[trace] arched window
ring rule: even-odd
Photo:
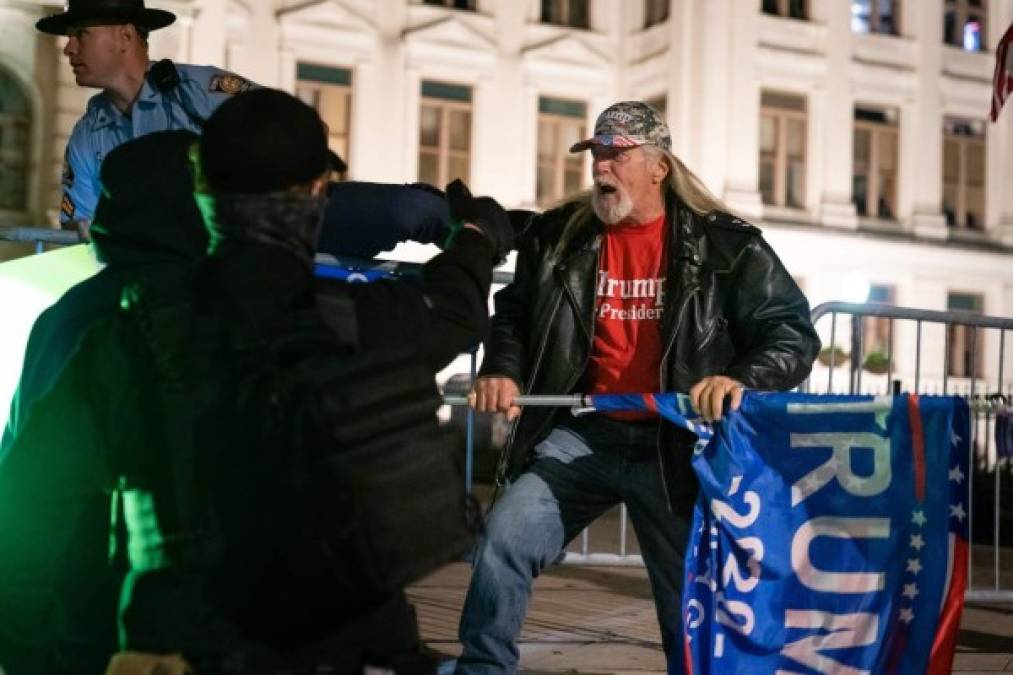
[[[0,68],[0,210],[25,211],[27,206],[28,168],[31,116],[28,100],[19,84],[10,74]]]

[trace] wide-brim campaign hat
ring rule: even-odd
[[[68,0],[65,12],[39,19],[35,26],[38,30],[45,33],[57,35],[66,35],[69,27],[79,24],[104,25],[131,24],[148,31],[156,30],[172,24],[176,18],[174,14],[165,10],[145,8],[143,0]]]

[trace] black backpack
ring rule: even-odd
[[[319,296],[315,303],[272,324],[248,331],[225,320],[222,312],[186,302],[150,308],[136,302],[132,320],[147,347],[160,383],[162,422],[170,452],[142,470],[151,489],[170,564],[181,574],[205,576],[210,594],[209,601],[246,635],[286,647],[327,635],[398,593],[404,586],[469,551],[481,514],[464,490],[463,449],[454,435],[439,428],[435,412],[441,402],[432,373],[411,349],[370,351],[355,344],[353,303],[341,297]]]

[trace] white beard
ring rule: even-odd
[[[632,212],[633,204],[628,194],[621,188],[617,186],[607,202],[596,185],[592,194],[591,205],[597,217],[604,223],[608,225],[614,225],[626,218]],[[618,195],[618,201],[610,199]]]

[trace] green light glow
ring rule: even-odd
[[[0,264],[0,303],[3,309],[3,329],[0,333],[0,428],[6,425],[11,399],[19,379],[26,344],[32,324],[40,313],[52,304],[70,287],[96,273],[100,267],[88,245],[79,245],[58,249],[38,255],[28,256]]]

